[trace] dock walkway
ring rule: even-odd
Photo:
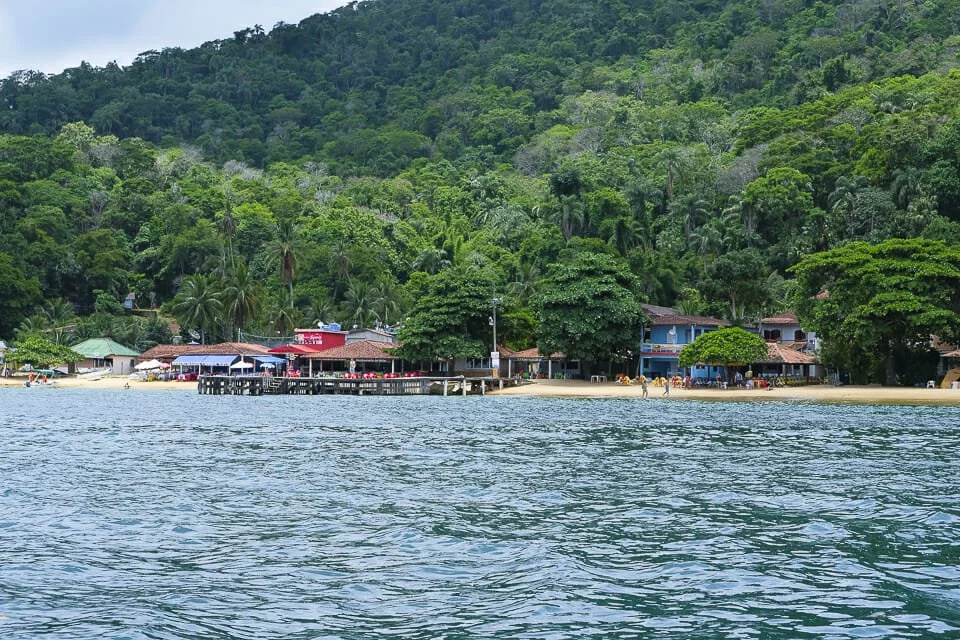
[[[247,395],[251,396],[274,395],[454,395],[482,394],[496,386],[502,389],[505,381],[493,378],[440,377],[393,378],[371,379],[351,379],[335,377],[312,377],[300,378],[251,376],[201,375],[198,379],[198,393],[202,395]]]

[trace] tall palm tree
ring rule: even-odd
[[[569,241],[585,220],[585,208],[582,202],[577,196],[571,195],[560,196],[557,204],[553,211],[552,219],[560,228],[565,240]]]
[[[279,276],[281,281],[288,286],[291,303],[293,299],[293,283],[295,279],[297,261],[304,249],[304,245],[299,228],[292,219],[285,218],[278,221],[276,225],[276,236],[266,247],[271,264],[277,264],[279,269]]]
[[[280,289],[276,307],[272,309],[268,317],[269,325],[277,336],[286,337],[298,325],[302,315],[299,310],[294,307],[293,300],[288,291],[284,289]]]
[[[258,314],[261,307],[258,282],[252,277],[246,265],[239,262],[227,275],[222,294],[223,311],[225,318],[230,326],[229,335],[233,335],[234,329],[243,329],[249,320]]]
[[[518,298],[521,303],[527,305],[537,289],[537,284],[541,278],[541,274],[536,266],[532,264],[521,264],[517,270],[514,280],[509,283],[509,293]]]
[[[400,317],[402,298],[400,288],[394,280],[385,278],[377,285],[374,295],[374,311],[385,324],[389,324],[391,318],[396,319]]]
[[[353,264],[350,254],[350,244],[342,237],[338,237],[331,248],[328,260],[328,267],[334,275],[336,284],[334,292],[334,298],[338,300],[341,284],[349,281],[350,271]]]
[[[367,283],[359,280],[351,280],[345,296],[348,311],[350,319],[358,324],[362,327],[367,325],[372,316],[376,315],[374,310],[379,304],[377,297],[377,291]]]
[[[174,299],[173,310],[178,320],[182,325],[191,329],[196,328],[200,333],[201,343],[205,343],[207,333],[213,330],[221,316],[223,305],[221,301],[221,294],[212,280],[201,275],[194,275],[184,279],[178,292]]]

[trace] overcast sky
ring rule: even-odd
[[[338,6],[346,4],[345,0],[0,0],[0,79],[16,70],[27,69],[56,73],[85,61],[100,67],[113,60],[122,66],[129,65],[139,52],[166,47],[192,48],[208,41],[232,37],[233,32],[259,24],[268,32],[279,21],[294,24],[315,13],[325,13]]]

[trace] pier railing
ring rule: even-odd
[[[198,379],[198,393],[205,395],[407,395],[457,395],[482,394],[496,386],[503,387],[504,381],[492,378],[440,377],[353,379],[334,377],[284,377],[201,375]]]

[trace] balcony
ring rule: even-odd
[[[678,344],[666,343],[643,343],[641,346],[641,353],[645,355],[669,356],[676,357],[681,349],[687,344],[685,343]]]

